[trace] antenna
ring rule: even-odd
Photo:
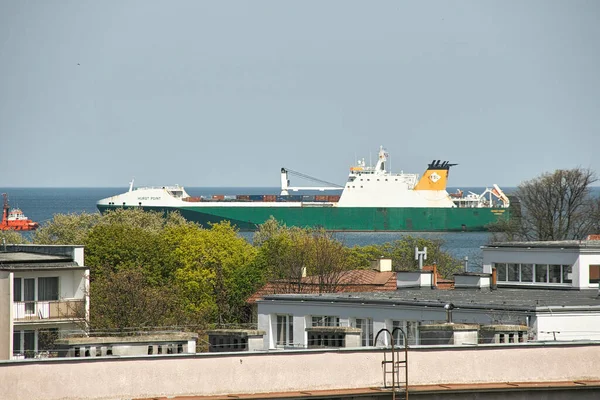
[[[419,262],[419,269],[422,270],[423,266],[423,260],[426,260],[427,258],[427,247],[423,247],[425,248],[421,251],[419,251],[418,247],[415,247],[415,260],[418,260]]]

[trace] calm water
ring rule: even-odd
[[[52,219],[54,214],[80,213],[84,212],[93,213],[97,212],[96,202],[100,199],[125,192],[128,187],[116,188],[0,188],[0,193],[8,193],[11,207],[20,208],[27,217],[43,225]],[[476,270],[481,257],[480,246],[485,245],[489,239],[489,234],[484,232],[471,233],[466,231],[458,233],[412,233],[413,236],[441,239],[445,242],[444,248],[456,257],[462,259],[468,255],[470,262],[469,270]],[[396,240],[407,234],[395,232],[361,233],[337,233],[336,237],[348,246],[378,244]],[[230,188],[190,187],[185,190],[192,196],[203,196],[215,194],[233,195],[238,194],[279,194],[279,188]],[[485,188],[471,188],[464,191],[470,190],[476,193],[481,193]],[[253,233],[239,233],[250,241]],[[449,187],[449,192],[455,191]]]

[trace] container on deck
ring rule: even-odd
[[[263,195],[263,201],[268,202],[275,202],[277,200],[277,196],[275,195]]]
[[[319,202],[324,201],[328,201],[328,196],[326,195],[316,195],[315,197],[315,201]]]
[[[213,195],[212,198],[214,200],[224,200],[224,195]]]
[[[249,195],[249,200],[252,201],[263,201],[263,195]]]
[[[195,196],[197,197],[187,197],[182,199],[183,201],[190,202],[198,202],[203,201],[203,198],[201,197]]]
[[[314,202],[315,200],[315,196],[313,195],[302,195],[302,201],[305,202]]]
[[[338,202],[340,199],[340,195],[328,195],[327,197],[327,201],[330,202]]]
[[[236,198],[237,200],[248,201],[250,200],[250,196],[248,195],[237,195]]]

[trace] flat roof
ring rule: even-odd
[[[456,308],[471,309],[492,309],[522,311],[547,311],[556,312],[579,309],[600,311],[600,298],[598,289],[578,290],[501,288],[496,290],[482,289],[464,289],[442,290],[423,288],[407,288],[394,291],[380,292],[306,294],[289,294],[267,295],[259,303],[265,303],[271,301],[290,301],[348,303],[391,305],[395,304],[399,305],[441,307],[448,303],[452,303]]]
[[[587,249],[595,249],[600,250],[600,240],[564,240],[562,241],[526,241],[504,242],[496,242],[486,245],[481,246],[482,249],[491,248],[554,248]]]
[[[65,256],[26,252],[0,252],[0,270],[20,271],[46,269],[87,269],[87,267],[79,266],[71,257]]]

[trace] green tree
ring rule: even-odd
[[[244,239],[237,235],[237,230],[227,221],[211,225],[210,229],[194,228],[172,228],[170,243],[178,242],[177,247],[172,250],[171,254],[178,263],[178,267],[175,273],[175,284],[182,288],[185,306],[187,311],[203,315],[207,318],[222,323],[233,323],[242,321],[246,310],[245,300],[259,287],[261,281],[260,270],[254,265],[256,253],[255,248]]]
[[[402,237],[402,239],[378,245],[374,245],[361,247],[355,247],[349,250],[350,259],[349,264],[363,268],[369,268],[370,261],[382,257],[391,258],[393,267],[397,271],[409,271],[418,269],[418,263],[415,259],[415,248],[422,249],[427,246],[427,264],[431,264],[436,263],[439,273],[446,278],[451,278],[453,274],[463,270],[460,262],[453,257],[447,252],[442,249],[443,241],[440,239],[427,239],[408,235]]]
[[[110,270],[114,272],[134,266],[143,266],[147,279],[156,284],[167,281],[173,275],[172,264],[168,259],[167,245],[161,240],[161,233],[153,230],[148,230],[138,226],[131,226],[120,223],[107,224],[103,223],[97,225],[90,230],[86,242],[86,265],[90,266],[91,283]]]
[[[28,240],[20,233],[15,231],[9,230],[7,231],[0,231],[0,245],[1,247],[3,243],[10,244],[23,244],[28,243]]]
[[[578,168],[567,170],[557,170],[552,173],[545,173],[533,179],[520,184],[514,194],[517,200],[513,206],[513,216],[510,221],[499,222],[490,228],[493,232],[492,241],[566,240],[583,239],[588,234],[593,232],[597,223],[594,217],[598,200],[591,195],[591,185],[597,181],[596,174],[589,169]]]
[[[47,222],[35,231],[32,240],[36,244],[46,244],[55,245],[59,244],[80,245],[84,245],[86,241],[89,230],[99,222],[101,218],[100,213],[84,213],[78,214],[55,214],[52,220]]]
[[[110,269],[102,275],[103,279],[97,279],[91,287],[90,304],[90,328],[96,330],[113,330],[123,333],[140,330],[155,329],[159,327],[164,327],[188,325],[196,316],[182,313],[181,296],[176,285],[155,285],[147,279],[146,272],[142,267],[133,266],[117,270]]]

